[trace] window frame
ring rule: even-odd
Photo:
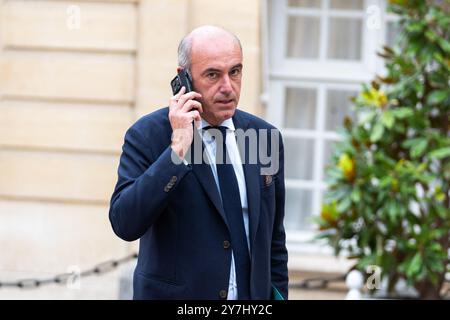
[[[270,56],[270,75],[275,77],[295,79],[299,77],[309,79],[318,80],[329,79],[331,74],[335,80],[342,81],[348,81],[348,74],[352,74],[354,80],[363,82],[369,80],[368,74],[373,74],[379,67],[376,61],[376,51],[384,37],[379,37],[383,33],[376,29],[365,28],[367,14],[365,10],[361,11],[349,10],[328,9],[329,0],[322,0],[324,5],[319,9],[287,8],[287,0],[279,0],[277,1],[270,1],[270,29],[269,27],[270,39],[274,40],[270,47],[283,48],[280,50],[273,50]],[[335,17],[357,17],[362,19],[362,23],[363,29],[361,42],[362,46],[361,51],[361,60],[357,61],[333,59],[325,59],[327,49],[328,27],[328,16]],[[320,32],[319,59],[306,59],[286,58],[286,36],[277,36],[287,34],[287,24],[289,13],[296,16],[320,17]],[[384,6],[380,0],[361,0],[365,2],[365,9],[369,6],[376,5],[380,10],[380,19],[383,20],[383,14]],[[317,68],[318,63],[323,67]],[[383,29],[383,23],[381,23],[381,29]]]

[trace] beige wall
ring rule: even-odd
[[[200,0],[171,0],[149,1],[140,1],[139,20],[138,60],[137,65],[139,72],[137,76],[137,114],[141,115],[162,105],[167,105],[170,94],[170,89],[168,85],[176,72],[177,50],[179,40],[187,33],[194,28],[206,24],[212,24],[224,27],[237,35],[242,43],[244,54],[244,77],[240,105],[242,109],[259,115],[261,111],[259,98],[260,94],[260,23],[259,19],[260,5],[260,0],[240,1],[236,0],[222,1]]]
[[[241,1],[171,0],[47,1],[11,0],[0,2],[0,245],[2,252],[0,263],[0,281],[40,275],[44,277],[65,271],[68,266],[77,265],[84,269],[104,260],[121,257],[136,248],[136,244],[128,244],[114,237],[108,221],[108,202],[115,183],[118,160],[125,130],[140,116],[167,104],[170,93],[169,81],[174,76],[176,65],[176,48],[181,37],[193,28],[203,24],[216,24],[235,32],[241,40],[244,48],[244,78],[241,105],[247,111],[259,114],[260,75],[259,0]],[[54,286],[24,293],[14,289],[0,289],[0,298],[42,297],[67,298],[115,298],[117,294],[117,272],[111,275],[87,280],[81,290],[69,292]],[[81,14],[80,29],[72,29],[74,14],[66,11],[72,5],[78,6]]]

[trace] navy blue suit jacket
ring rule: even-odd
[[[163,108],[141,118],[126,132],[118,173],[118,181],[111,199],[109,216],[114,232],[121,238],[127,241],[140,240],[139,255],[133,283],[135,299],[225,299],[224,292],[228,291],[231,260],[231,249],[226,244],[230,237],[226,218],[210,166],[206,164],[175,164],[171,159],[172,151],[170,147],[172,130],[168,118],[168,108]],[[268,177],[260,174],[261,163],[243,165],[248,197],[251,258],[251,299],[271,299],[272,286],[276,287],[286,300],[288,295],[287,251],[285,244],[285,232],[283,224],[285,199],[283,146],[280,134],[278,147],[280,162],[278,173]],[[236,129],[277,129],[263,120],[243,111],[236,110],[233,120]],[[270,137],[267,151],[271,152]]]

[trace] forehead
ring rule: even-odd
[[[210,37],[212,38],[197,39],[193,40],[191,51],[191,68],[202,69],[212,68],[219,69],[228,69],[242,62],[242,53],[239,45],[232,37]]]

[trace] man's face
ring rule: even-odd
[[[212,125],[218,125],[225,120],[233,116],[239,100],[240,95],[242,72],[242,53],[239,44],[231,38],[218,38],[208,41],[194,41],[191,52],[191,72],[194,90],[202,95],[200,102],[202,103],[203,111],[202,117]]]

